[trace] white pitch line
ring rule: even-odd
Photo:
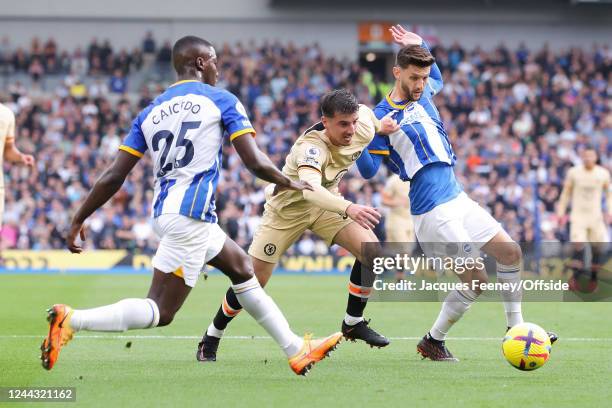
[[[124,340],[128,339],[153,340],[159,339],[176,340],[200,340],[202,336],[174,335],[169,335],[165,336],[161,335],[78,335],[78,339],[107,339]],[[560,337],[560,341],[581,342],[612,342],[612,338],[598,338],[588,337],[584,338],[576,337],[567,337],[569,338]],[[501,341],[502,337],[450,337],[446,340],[457,341]],[[271,340],[270,336],[224,336],[223,339],[238,340]],[[43,338],[44,334],[38,335],[0,335],[0,339],[14,339],[37,338]],[[389,337],[390,340],[410,341],[419,340],[423,337]]]

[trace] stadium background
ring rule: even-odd
[[[611,4],[562,0],[524,1],[430,1],[426,2],[386,1],[318,1],[246,0],[219,2],[189,0],[180,2],[116,1],[85,3],[74,0],[56,2],[40,1],[11,2],[0,9],[0,97],[17,113],[17,146],[38,159],[34,172],[5,164],[6,202],[1,243],[6,271],[56,271],[149,272],[149,262],[157,244],[149,223],[151,193],[150,160],[147,156],[133,171],[120,193],[90,220],[86,255],[69,256],[62,246],[69,219],[97,176],[109,164],[131,121],[138,111],[174,80],[169,63],[171,42],[188,33],[212,40],[220,57],[221,85],[236,94],[247,107],[258,134],[257,142],[280,167],[293,140],[310,124],[318,120],[318,97],[330,88],[350,87],[362,102],[374,106],[391,86],[389,75],[394,48],[386,41],[385,26],[398,21],[422,35],[431,45],[444,76],[445,88],[436,100],[458,157],[457,175],[469,194],[492,212],[518,242],[567,241],[567,230],[561,227],[553,212],[565,171],[579,160],[580,150],[589,142],[598,148],[601,164],[612,170],[612,117],[610,113]],[[217,202],[222,227],[241,245],[247,247],[262,211],[263,192],[227,144]],[[282,270],[342,272],[351,262],[337,246],[331,249],[311,234],[306,234],[290,251]],[[342,191],[349,200],[380,207],[385,174],[364,182],[354,168],[341,184]],[[377,233],[384,239],[382,224]]]
[[[58,366],[49,372],[41,369],[39,345],[47,329],[44,309],[57,302],[87,308],[145,294],[150,283],[148,263],[155,244],[148,223],[150,187],[148,158],[137,166],[121,194],[93,218],[86,252],[76,257],[63,248],[62,237],[76,205],[113,156],[129,122],[140,108],[172,81],[163,44],[189,33],[208,38],[216,44],[226,85],[248,106],[258,133],[257,141],[279,164],[304,124],[317,119],[317,96],[329,87],[348,86],[373,106],[389,87],[385,73],[392,49],[375,39],[385,26],[369,25],[367,44],[360,44],[360,24],[400,22],[424,35],[433,46],[445,76],[445,91],[435,98],[459,156],[457,172],[466,190],[503,222],[517,240],[567,240],[552,212],[562,176],[588,140],[598,146],[603,165],[611,169],[610,71],[612,28],[612,5],[602,2],[559,0],[528,1],[476,0],[281,1],[251,0],[211,1],[130,1],[24,0],[4,2],[0,8],[0,93],[17,114],[18,148],[37,157],[35,172],[5,164],[6,202],[2,243],[5,268],[0,269],[0,387],[75,387],[79,406],[188,406],[225,407],[377,406],[454,407],[609,407],[612,339],[609,302],[523,302],[525,318],[561,335],[546,366],[529,374],[510,367],[501,356],[500,341],[505,328],[502,304],[478,301],[452,331],[448,344],[461,363],[442,365],[420,360],[414,348],[441,308],[438,302],[370,302],[365,313],[375,327],[391,339],[391,347],[371,350],[362,343],[344,343],[307,378],[295,377],[272,340],[249,316],[238,317],[226,334],[216,364],[197,364],[194,357],[195,347],[227,288],[228,280],[218,274],[198,283],[171,326],[127,333],[79,333],[63,352]],[[305,274],[301,271],[329,271],[351,261],[335,248],[330,270],[328,249],[309,236],[292,253],[323,253],[290,258],[297,275],[276,276],[266,287],[297,333],[313,332],[317,337],[338,329],[346,304],[347,275]],[[228,146],[219,194],[220,219],[241,244],[246,245],[261,213],[261,191]],[[384,175],[369,183],[352,171],[342,187],[350,199],[379,206]],[[155,49],[143,43],[148,30],[153,34]],[[102,48],[88,52],[94,36]],[[376,59],[366,65],[368,52],[375,52]],[[262,93],[269,85],[272,98]],[[114,67],[123,72],[113,78]],[[79,274],[57,275],[72,270]]]

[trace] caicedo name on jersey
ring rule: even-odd
[[[156,114],[152,116],[152,120],[153,124],[158,124],[162,121],[171,116],[182,111],[191,111],[192,114],[197,114],[201,110],[201,106],[198,104],[194,104],[188,100],[183,100],[170,104],[164,104],[160,105],[160,114],[158,115]]]

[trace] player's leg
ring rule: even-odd
[[[183,304],[193,287],[187,284],[183,276],[181,276],[182,268],[179,268],[178,272],[170,273],[164,273],[156,269],[154,271],[154,279],[147,297],[152,300],[158,305],[159,311],[159,321],[157,326],[164,326],[168,325],[173,321],[174,317]],[[157,288],[161,285],[161,290]]]
[[[208,327],[202,339],[198,345],[198,349],[196,353],[196,357],[200,362],[216,361],[218,347],[221,339],[227,326],[239,313],[243,309],[231,286],[226,292],[223,301],[210,325]],[[261,261],[251,256],[254,273],[263,288],[272,274],[275,264]],[[227,263],[234,261],[229,255],[231,250],[229,245],[225,246],[219,255],[209,262],[210,265],[222,271],[230,271],[237,269]]]
[[[83,330],[89,331],[122,332],[128,330],[150,328],[170,323],[197,281],[199,270],[204,261],[204,254],[209,241],[209,224],[181,216],[171,215],[163,215],[155,220],[154,225],[156,232],[161,238],[158,249],[152,261],[154,272],[151,286],[147,298],[128,298],[109,305],[88,309],[73,309],[69,306],[61,304],[55,305],[48,311],[49,332],[41,347],[42,351],[43,367],[51,369],[56,361],[62,346],[72,339],[74,333]],[[172,272],[178,270],[185,276],[181,277]]]
[[[120,332],[133,329],[140,329],[168,325],[173,319],[175,314],[182,305],[192,288],[186,285],[184,280],[172,273],[164,273],[158,269],[154,269],[154,276],[149,293],[145,299],[125,299],[113,304],[91,309],[73,310],[69,319],[70,327],[75,331],[85,330],[90,331],[99,331]]]
[[[515,287],[519,289],[515,290],[509,289],[500,291],[505,312],[507,325],[508,329],[523,322],[522,309],[522,290],[520,285],[521,279],[521,264],[522,252],[520,247],[504,230],[500,230],[497,234],[484,245],[482,249],[486,254],[493,257],[496,261],[497,281],[503,283],[510,283],[509,287]]]
[[[570,242],[572,243],[570,247],[571,253],[571,258],[568,264],[572,274],[568,282],[571,290],[575,291],[581,289],[580,281],[582,276],[586,273],[585,266],[586,242],[588,241],[589,233],[588,225],[585,223],[581,223],[570,221]]]
[[[214,319],[208,330],[208,334],[218,337],[222,337],[223,332],[232,319],[243,309],[231,287],[227,291]],[[251,256],[254,273],[261,286],[264,288],[270,278],[276,264],[265,262]],[[220,270],[230,270],[225,263],[229,258],[223,252],[213,260],[208,264]],[[225,245],[223,250],[226,250]]]
[[[447,243],[461,244],[470,242],[470,237],[463,224],[466,211],[466,199],[470,200],[463,194],[453,200],[438,206],[427,213],[414,216],[416,236],[427,256],[444,257],[449,256],[472,256],[473,248],[459,245],[459,254],[446,254]],[[444,300],[439,314],[429,331],[417,345],[417,350],[423,357],[438,361],[458,361],[447,348],[445,343],[448,333],[454,324],[459,321],[475,301],[480,294],[469,289],[451,291]],[[459,275],[460,280],[470,280],[475,276],[470,273]]]
[[[352,268],[348,288],[348,297],[346,313],[341,326],[344,337],[353,341],[358,339],[364,341],[372,347],[384,347],[389,344],[389,340],[369,327],[369,321],[364,320],[363,313],[370,295],[375,276],[372,270],[372,259],[377,255],[373,252],[379,251],[378,241],[373,232],[365,229],[353,221],[343,227],[334,235],[333,242],[348,250],[357,258]],[[371,248],[373,253],[367,254],[363,253],[362,243],[370,242],[378,248]],[[331,225],[330,220],[322,220],[325,226]],[[337,214],[331,214],[335,217]]]
[[[481,293],[481,291],[471,289],[471,282],[476,281],[486,282],[486,273],[477,269],[473,269],[457,275],[460,281],[469,284],[468,288],[449,292],[442,304],[439,314],[428,332],[417,345],[417,350],[424,358],[428,358],[435,361],[447,361],[454,362],[458,361],[448,349],[446,346],[446,339],[451,329],[463,316],[471,307]],[[457,231],[461,229],[461,225],[458,223],[454,226],[451,222],[445,226],[450,232],[454,227]],[[471,255],[464,252],[460,252],[459,256],[465,257]],[[458,240],[454,242],[466,242]]]
[[[605,249],[605,243],[601,242],[592,242],[591,245],[592,258],[591,261],[591,269],[590,280],[588,286],[588,290],[590,293],[595,291],[598,286],[598,281],[600,277],[600,273],[603,269]]]
[[[400,243],[406,247],[406,253],[411,254],[414,249],[414,233],[411,224],[407,229],[402,229],[391,227],[387,227],[387,235],[386,242]],[[405,279],[405,273],[402,269],[395,272],[395,278],[398,283],[404,279]]]
[[[520,270],[521,272],[522,252],[520,247],[494,219],[476,203],[473,201],[472,208],[466,221],[467,227],[474,242],[486,242],[481,249],[488,255],[493,257],[496,261],[496,273],[498,282],[510,283],[509,287],[519,288],[516,290],[509,289],[500,291],[504,307],[508,329],[515,325],[523,322],[522,309],[522,292]],[[551,344],[555,342],[558,338],[554,332],[548,332]]]
[[[298,374],[306,374],[314,363],[324,358],[336,345],[340,341],[341,333],[336,333],[326,338],[314,340],[307,336],[303,339],[292,332],[286,319],[273,300],[266,294],[253,273],[252,267],[249,256],[228,237],[225,242],[224,249],[217,257],[217,264],[223,267],[222,272],[252,276],[244,282],[232,285],[232,289],[243,308],[262,326],[281,348],[288,358],[291,369]]]
[[[293,228],[280,230],[269,226],[273,221],[271,212],[265,211],[260,226],[256,232],[249,250],[255,275],[262,286],[267,283],[280,256],[306,229],[307,223],[301,223]],[[199,344],[196,356],[199,361],[216,361],[216,356],[219,343],[227,326],[239,313],[243,309],[231,286],[227,291],[213,320],[208,327],[202,340]],[[230,264],[236,261],[231,255],[234,251],[233,247],[234,243],[226,243],[220,253],[207,254],[207,260],[210,265],[228,273],[240,269]],[[232,279],[232,283],[238,283]]]
[[[601,273],[609,255],[606,250],[610,240],[608,236],[607,227],[603,220],[596,220],[592,225],[588,239],[590,243],[592,255],[591,264],[591,274],[589,283],[587,288],[589,292],[594,292],[598,286],[598,282],[601,278]]]

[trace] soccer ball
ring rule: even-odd
[[[506,359],[511,365],[520,370],[527,371],[534,370],[544,365],[548,359],[551,351],[551,345],[549,337],[546,331],[536,324],[530,323],[521,323],[511,328],[506,334],[502,343],[502,350]]]

